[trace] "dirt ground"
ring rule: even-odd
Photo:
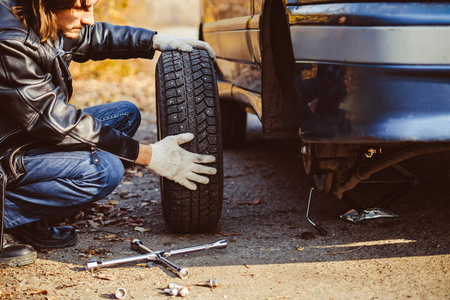
[[[257,120],[250,119],[246,145],[242,149],[224,151],[224,204],[222,217],[214,234],[175,235],[170,233],[163,220],[160,203],[159,178],[148,170],[135,167],[128,169],[123,181],[114,193],[71,220],[79,229],[79,243],[74,247],[62,250],[38,252],[38,262],[26,267],[0,269],[0,299],[115,299],[116,288],[124,288],[127,292],[125,299],[170,299],[163,289],[170,283],[178,283],[190,287],[189,299],[450,299],[450,241],[448,177],[443,182],[425,183],[404,196],[390,208],[399,218],[374,220],[353,224],[340,219],[339,215],[348,210],[347,206],[329,196],[316,195],[311,210],[311,219],[329,231],[327,236],[320,236],[306,220],[305,215],[310,184],[302,170],[298,141],[265,141],[261,139]],[[169,270],[159,265],[148,267],[144,264],[134,263],[100,269],[93,272],[84,270],[88,259],[108,260],[139,255],[130,248],[130,241],[137,238],[148,247],[156,250],[175,249],[207,244],[222,239],[227,239],[228,248],[203,251],[171,257],[172,262],[189,269],[190,277],[182,280]],[[145,112],[143,125],[137,134],[140,140],[151,142],[156,140],[155,116]],[[375,194],[381,194],[379,185],[359,187],[352,195],[365,203]],[[212,288],[196,285],[214,278],[219,281],[220,287]],[[435,170],[425,168],[420,166],[424,174],[434,174]]]
[[[130,168],[120,185],[113,194],[68,221],[79,228],[79,241],[75,247],[54,251],[40,251],[36,263],[22,268],[0,268],[0,299],[115,299],[116,288],[124,288],[127,292],[125,299],[170,299],[163,289],[170,283],[178,283],[190,287],[189,299],[450,299],[450,189],[448,172],[435,177],[441,182],[424,183],[411,191],[389,208],[400,217],[393,219],[381,219],[352,224],[338,217],[350,208],[329,196],[319,195],[315,196],[310,217],[328,231],[328,236],[319,236],[305,217],[310,184],[302,169],[298,141],[265,141],[260,138],[258,122],[249,122],[247,143],[243,149],[224,151],[224,200],[223,213],[215,232],[208,234],[174,235],[167,229],[162,216],[158,176],[143,168]],[[156,142],[156,132],[153,95],[154,77],[142,74],[132,78],[124,78],[122,83],[101,82],[93,80],[74,81],[75,97],[80,105],[127,99],[139,105],[144,110],[144,121],[137,135],[141,141]],[[229,244],[226,249],[205,251],[170,257],[173,262],[190,270],[190,276],[183,280],[170,271],[159,265],[152,267],[135,263],[100,269],[92,273],[84,269],[89,259],[107,260],[135,256],[136,252],[130,249],[130,241],[136,238],[153,250],[175,249],[207,244],[225,238]],[[150,20],[157,24],[161,22],[156,16],[175,22],[186,18],[186,10],[191,18],[198,18],[197,8],[180,11],[182,19],[174,15],[167,19],[156,7],[163,6],[167,11],[167,1],[153,1],[151,9],[156,11]],[[361,185],[351,194],[366,204],[385,187]],[[196,26],[187,28],[181,26],[169,29],[152,28],[164,33],[196,37]],[[425,174],[436,174],[440,160],[438,156],[432,165],[423,160],[414,166]],[[212,288],[196,285],[214,278],[219,281],[220,287]],[[170,0],[169,4],[179,7],[179,1]],[[148,67],[153,72],[151,63]]]

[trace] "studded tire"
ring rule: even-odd
[[[157,64],[156,73],[156,99],[158,139],[162,139],[166,136],[189,132],[195,135],[194,140],[181,146],[187,150],[195,153],[215,155],[217,161],[211,165],[217,168],[217,175],[209,176],[210,180],[209,185],[197,184],[197,191],[192,191],[166,178],[161,178],[161,194],[163,215],[166,222],[171,231],[177,233],[187,233],[206,232],[214,230],[220,218],[223,201],[223,151],[221,135],[221,120],[216,79],[213,63],[205,50],[195,50],[191,53],[174,51],[162,52]]]

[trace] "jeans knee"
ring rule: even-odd
[[[127,101],[119,101],[118,105],[119,105],[122,111],[127,113],[128,117],[128,123],[129,129],[127,133],[128,135],[133,136],[139,127],[142,119],[141,113],[139,109],[134,103]]]
[[[118,186],[122,179],[125,171],[124,166],[121,160],[116,156],[110,153],[104,152],[99,152],[101,162],[98,166],[98,176],[101,176],[103,184],[100,186],[98,198],[100,199],[105,197],[108,195]]]
[[[77,175],[73,178],[72,183],[76,191],[79,191],[78,204],[87,203],[100,200],[108,196],[119,184],[123,177],[124,171],[124,167],[120,159],[116,156],[110,153],[102,151],[98,152],[100,162],[97,164],[90,164],[81,170],[76,171]]]

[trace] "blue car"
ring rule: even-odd
[[[223,147],[241,146],[245,138],[246,110],[255,113],[261,122],[264,138],[300,138],[305,172],[313,178],[315,190],[346,200],[346,193],[375,173],[393,166],[409,179],[413,178],[399,163],[419,155],[450,151],[450,3],[442,1],[350,1],[301,0],[203,0],[200,38],[209,43],[217,54],[216,71],[220,101]],[[368,217],[379,212],[352,203],[357,213],[345,217],[351,220],[360,220],[362,211]]]

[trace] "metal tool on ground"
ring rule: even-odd
[[[97,268],[113,266],[121,264],[142,261],[146,260],[158,262],[163,264],[173,270],[178,276],[182,278],[186,278],[189,273],[187,269],[181,268],[171,262],[166,258],[174,255],[185,254],[204,250],[215,249],[223,249],[227,247],[227,241],[223,239],[210,244],[203,245],[179,249],[171,250],[167,250],[156,252],[148,252],[153,250],[146,247],[138,240],[132,240],[132,247],[141,249],[149,253],[142,255],[124,258],[105,261],[97,260],[88,260],[85,266],[86,270],[93,270]]]
[[[169,283],[166,288],[167,289],[172,289],[174,288],[179,289],[183,288],[183,286],[177,283]]]
[[[126,297],[127,293],[126,289],[119,287],[121,288],[117,288],[115,292],[115,298],[118,299],[124,299]]]
[[[187,269],[179,267],[162,256],[157,255],[157,257],[156,261],[158,261],[165,265],[167,267],[173,270],[179,277],[183,279],[188,277],[189,276],[189,272]],[[138,251],[140,250],[144,252],[150,253],[154,253],[154,251],[144,245],[143,245],[141,241],[137,239],[133,239],[131,242],[131,248]]]
[[[172,296],[177,296],[186,297],[189,295],[190,291],[190,290],[189,286],[184,286],[177,283],[171,283],[167,285],[167,286],[164,290],[165,293]]]
[[[309,223],[311,223],[314,227],[322,236],[326,236],[327,235],[327,231],[317,224],[312,221],[309,217],[310,207],[314,192],[314,188],[311,188],[309,196],[308,204],[307,209],[306,217]]]
[[[179,292],[180,291],[176,288],[171,288],[173,289],[165,289],[164,292],[168,295],[173,296],[177,296]]]
[[[364,220],[368,220],[380,218],[397,218],[398,215],[387,210],[386,207],[387,207],[399,199],[413,188],[417,188],[423,182],[417,176],[398,164],[389,166],[393,169],[402,177],[398,180],[364,180],[359,183],[364,184],[394,184],[394,186],[386,193],[382,195],[367,207],[347,195],[343,194],[341,200],[352,208],[352,209],[340,216],[343,219],[350,222],[357,223]]]
[[[188,287],[183,287],[179,290],[178,295],[182,297],[187,297],[189,295],[190,291]]]
[[[196,284],[199,286],[207,286],[212,288],[217,287],[219,286],[219,282],[218,280],[213,278],[214,279],[209,279],[211,280],[204,282],[200,282]]]

